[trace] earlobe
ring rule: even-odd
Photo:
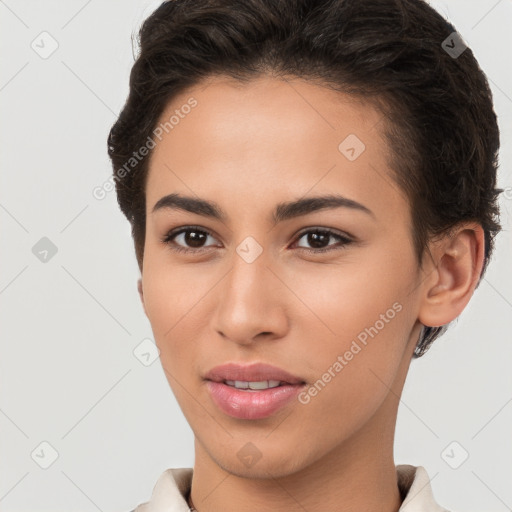
[[[424,292],[418,319],[424,326],[438,327],[449,323],[459,316],[469,301],[477,285],[483,267],[485,242],[483,228],[478,224],[473,223],[462,225],[441,240],[436,241],[431,252],[435,261],[426,270],[427,276],[424,280]]]

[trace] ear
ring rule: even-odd
[[[137,287],[141,302],[142,302],[143,308],[146,315],[147,317],[147,314],[145,306],[143,293],[142,278],[139,278],[137,282]]]
[[[454,228],[450,233],[435,241],[430,248],[431,258],[425,268],[426,276],[422,284],[423,291],[418,319],[424,326],[438,327],[449,323],[459,316],[469,301],[478,283],[483,266],[485,243],[483,227],[477,223],[463,223]]]

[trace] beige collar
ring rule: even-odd
[[[193,471],[193,468],[169,468],[162,473],[155,484],[150,501],[139,505],[133,512],[189,512],[189,508],[185,498],[190,490]],[[429,477],[424,467],[404,464],[396,466],[397,471],[398,485],[405,498],[398,512],[450,512],[436,504],[434,499]]]

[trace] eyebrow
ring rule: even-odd
[[[275,208],[272,214],[271,220],[276,223],[312,213],[319,210],[339,208],[342,207],[357,210],[365,213],[375,218],[375,214],[368,208],[362,204],[353,200],[340,195],[332,194],[328,195],[303,198],[287,202],[278,203]],[[181,210],[206,217],[210,217],[218,220],[224,222],[228,221],[228,216],[215,202],[193,197],[172,193],[161,198],[156,202],[151,213],[164,209]]]

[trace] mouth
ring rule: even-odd
[[[252,389],[254,390],[265,389],[282,385],[289,385],[304,384],[305,380],[288,372],[281,368],[272,365],[261,363],[254,363],[249,365],[245,365],[234,363],[228,363],[213,368],[205,374],[204,379],[216,382],[221,382],[239,389]]]
[[[259,391],[267,389],[271,389],[285,385],[293,385],[287,382],[276,380],[250,381],[224,380],[223,383],[229,386],[240,390],[249,391]]]
[[[291,374],[280,368],[269,365],[259,363],[248,366],[231,363],[211,369],[204,377],[212,402],[225,414],[234,418],[255,420],[268,417],[280,410],[292,401],[306,385],[306,381]]]
[[[233,418],[248,420],[256,420],[266,418],[273,415],[293,402],[304,388],[306,384],[289,384],[285,383],[272,387],[261,389],[239,388],[223,382],[207,381],[206,386],[213,404],[223,413]]]

